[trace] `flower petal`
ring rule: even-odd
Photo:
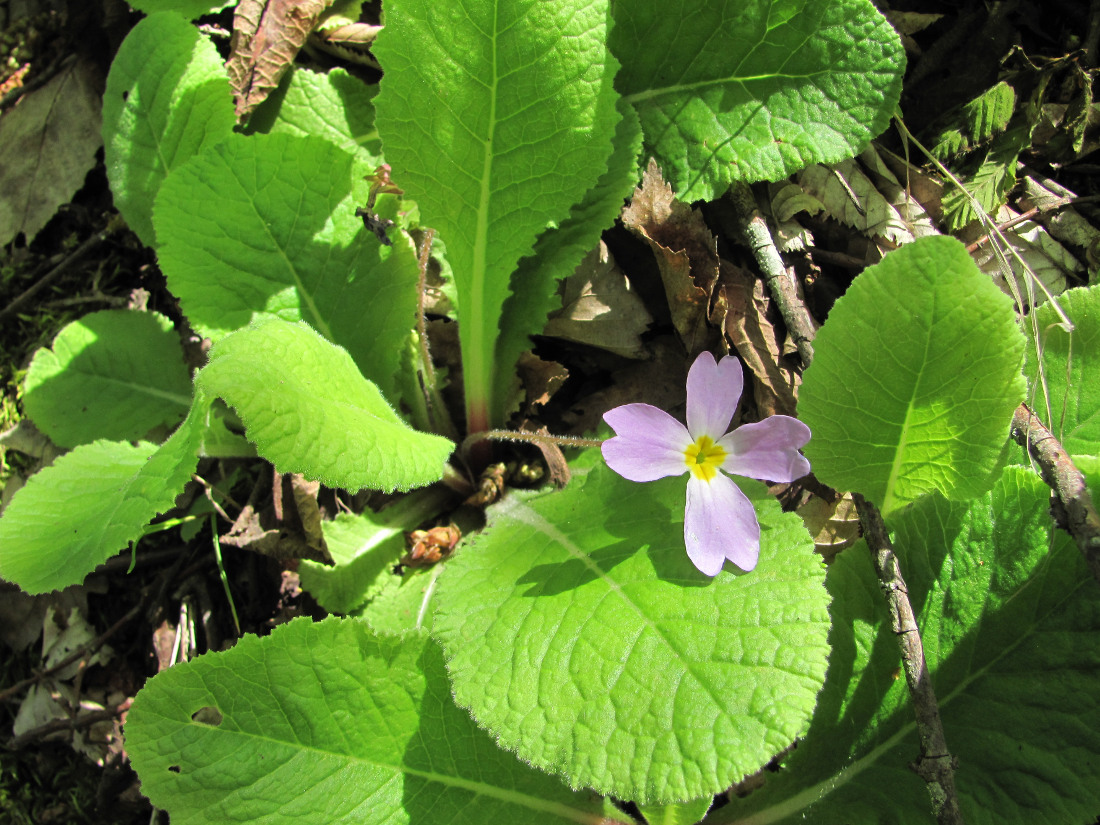
[[[741,426],[721,438],[717,443],[728,453],[720,469],[731,474],[775,482],[789,482],[810,473],[810,463],[797,451],[810,439],[811,431],[805,424],[794,418],[783,415],[774,415],[762,421]]]
[[[616,433],[616,437],[604,441],[601,448],[605,461],[612,470],[630,481],[650,481],[665,477],[678,475],[688,471],[684,452],[693,441],[684,425],[662,410],[647,404],[632,403],[609,410],[603,417]]]
[[[692,477],[688,479],[685,515],[685,542],[689,558],[701,572],[709,576],[717,576],[727,558],[746,573],[757,565],[760,543],[760,529],[753,504],[731,479],[719,473],[709,482]]]
[[[727,356],[716,362],[712,353],[703,352],[696,359],[689,371],[687,383],[687,427],[693,439],[707,434],[716,442],[727,430],[743,390],[743,372],[737,357]]]

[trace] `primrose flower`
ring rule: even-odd
[[[617,434],[602,444],[603,457],[611,469],[628,480],[641,482],[688,473],[684,531],[687,554],[696,567],[707,576],[717,576],[727,558],[744,571],[753,570],[759,557],[760,528],[752,502],[725,473],[776,482],[790,482],[810,472],[809,462],[798,451],[812,435],[808,427],[793,417],[777,415],[727,431],[743,389],[743,373],[738,359],[728,356],[717,362],[712,354],[703,351],[690,368],[687,381],[687,427],[659,408],[643,403],[628,404],[608,411],[603,418]]]

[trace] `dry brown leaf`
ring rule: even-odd
[[[334,562],[325,542],[321,526],[321,516],[317,498],[320,487],[319,482],[308,481],[298,474],[280,474],[275,472],[272,504],[258,512],[250,503],[242,509],[229,533],[220,539],[221,543],[255,551],[282,561],[294,559],[307,559],[330,565]]]
[[[623,211],[622,219],[625,226],[647,241],[656,256],[674,326],[689,353],[699,352],[707,346],[707,320],[711,295],[718,276],[717,240],[703,221],[701,214],[675,199],[670,185],[665,183],[655,160],[651,158],[643,177],[641,187],[635,190],[630,203]]]
[[[797,509],[798,515],[802,518],[807,529],[814,538],[816,552],[820,553],[828,560],[847,547],[855,543],[861,535],[858,515],[850,493],[846,493],[831,501],[815,495]]]
[[[0,117],[0,243],[6,243],[22,231],[29,242],[64,203],[68,203],[81,187],[101,145],[101,81],[93,64],[75,59],[42,87],[23,96],[16,106]]]
[[[568,370],[559,363],[542,359],[535,355],[530,351],[526,351],[520,355],[517,367],[521,383],[524,388],[528,410],[537,405],[545,405],[552,395],[559,389],[568,377]]]
[[[631,290],[629,282],[616,264],[602,240],[597,249],[592,250],[564,282],[563,308],[551,316],[544,331],[545,335],[595,347],[629,358],[637,359],[646,358],[648,354],[640,339],[652,321],[640,297]]]
[[[242,0],[235,12],[230,56],[226,68],[236,101],[236,113],[239,121],[244,122],[254,110],[277,86],[316,24],[322,12],[331,4],[333,0]]]
[[[800,372],[789,365],[784,357],[785,334],[779,333],[772,319],[779,316],[761,279],[723,260],[718,289],[720,294],[712,320],[722,328],[732,348],[736,350],[753,375],[755,402],[761,417],[777,414],[795,416],[797,392],[802,380]]]

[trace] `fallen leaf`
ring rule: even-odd
[[[15,106],[0,118],[0,242],[5,244],[22,231],[29,242],[64,203],[68,203],[83,184],[88,171],[94,166],[96,153],[102,144],[100,131],[102,81],[94,65],[84,60],[73,60],[43,87],[24,95]]]
[[[831,501],[816,495],[796,509],[814,540],[816,551],[820,553],[828,560],[844,549],[854,544],[861,534],[859,519],[850,493],[846,493]]]
[[[622,220],[626,227],[648,242],[656,257],[674,326],[689,353],[694,353],[706,348],[707,324],[711,294],[718,277],[717,240],[706,225],[701,214],[676,199],[670,185],[664,182],[655,160],[651,158],[644,174],[641,187],[635,190],[630,203],[623,211]]]
[[[334,563],[324,538],[321,526],[321,515],[317,497],[320,487],[319,482],[311,482],[296,474],[281,474],[275,471],[272,503],[259,512],[250,504],[243,508],[229,532],[220,539],[221,543],[258,552],[284,562],[293,559],[307,559],[330,565]]]
[[[738,353],[753,375],[755,402],[761,417],[777,414],[795,416],[797,389],[801,383],[801,372],[790,365],[784,355],[785,336],[776,327],[779,315],[761,279],[726,261],[722,261],[718,290],[720,294],[712,320],[722,328],[731,345]]]
[[[627,358],[640,359],[649,356],[639,337],[653,321],[640,297],[632,290],[628,281],[613,259],[602,240],[597,249],[591,251],[564,282],[563,308],[552,314],[544,331],[545,335],[599,348]]]
[[[254,110],[278,85],[325,9],[331,4],[333,0],[242,0],[235,11],[233,34],[230,43],[231,53],[226,65],[227,71],[236,102],[236,116],[243,123]]]
[[[905,221],[862,170],[853,158],[830,166],[816,164],[805,169],[797,175],[799,184],[805,191],[823,204],[828,215],[870,237],[884,237],[897,246],[915,239]]]

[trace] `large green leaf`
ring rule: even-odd
[[[365,487],[387,490],[424,486],[440,479],[453,446],[447,439],[411,430],[393,411],[374,384],[364,379],[345,350],[328,342],[307,325],[266,317],[220,340],[211,350],[209,362],[196,379],[210,397],[221,397],[243,420],[248,439],[256,444],[259,454],[273,463],[281,472],[298,472],[332,486],[355,490]]]
[[[867,0],[721,0],[706,2],[617,2],[610,46],[623,65],[615,86],[638,111],[646,137],[646,152],[655,156],[682,200],[710,199],[721,194],[732,181],[778,180],[816,162],[835,162],[855,155],[888,124],[900,96],[905,57],[898,35]]]
[[[187,419],[163,445],[118,443],[102,440],[78,447],[32,477],[24,487],[18,491],[0,518],[0,576],[31,593],[41,593],[79,583],[99,564],[142,536],[144,527],[158,514],[169,510],[196,467],[199,442],[208,405],[198,396]]]
[[[760,565],[748,575],[724,571],[712,581],[690,563],[683,545],[684,479],[678,478],[636,485],[612,473],[592,450],[585,460],[599,463],[585,475],[582,468],[566,490],[525,497],[513,493],[493,510],[486,530],[462,547],[440,577],[432,632],[444,646],[457,700],[507,748],[535,766],[561,774],[572,784],[642,803],[684,801],[715,794],[755,771],[793,742],[807,728],[826,669],[828,621],[824,568],[797,516],[784,514],[759,482],[744,482],[762,522]]]
[[[1075,326],[1074,333],[1068,334],[1058,325],[1060,320],[1051,304],[1042,304],[1034,313],[1041,337],[1045,378],[1045,392],[1049,393],[1052,421],[1047,421],[1044,387],[1040,377],[1034,341],[1028,337],[1026,375],[1031,384],[1029,398],[1036,413],[1040,415],[1071,454],[1100,454],[1100,285],[1067,291],[1056,299]]]
[[[153,202],[167,174],[200,150],[227,137],[235,123],[232,95],[222,62],[212,44],[178,14],[165,12],[152,15],[139,22],[124,40],[112,64],[103,100],[103,131],[106,167],[116,207],[145,245],[154,246],[156,240],[152,220]]]
[[[638,178],[638,162],[642,137],[637,117],[628,106],[619,105],[624,117],[616,127],[614,149],[606,171],[558,228],[547,230],[536,242],[533,255],[522,260],[512,276],[512,292],[504,305],[496,351],[497,372],[495,376],[493,398],[493,420],[507,420],[519,382],[514,366],[522,352],[532,347],[531,335],[541,333],[547,322],[548,313],[562,305],[557,289],[558,282],[572,274],[586,253],[596,247],[602,232],[613,224]]]
[[[106,310],[86,315],[62,329],[51,346],[37,351],[26,376],[24,401],[26,413],[58,446],[71,447],[101,438],[115,440],[136,440],[147,436],[153,427],[177,425],[191,406],[191,381],[183,361],[179,338],[168,319],[158,313]]]
[[[949,751],[958,758],[957,783],[964,820],[972,825],[1052,825],[1092,821],[1100,809],[1100,706],[1093,689],[1100,672],[1100,594],[1073,542],[1050,526],[1048,488],[1027,469],[1009,467],[990,493],[969,503],[951,503],[934,494],[918,503],[892,524],[940,707]],[[833,598],[832,654],[828,677],[809,732],[781,771],[769,777],[763,789],[714,813],[706,822],[888,823],[892,825],[930,825],[934,821],[923,781],[907,766],[919,756],[915,721],[904,678],[897,678],[900,659],[881,591],[865,545],[861,543],[843,552],[830,567],[827,583]]]
[[[980,272],[960,241],[935,235],[902,247],[859,275],[831,311],[815,342],[815,362],[806,373],[799,400],[799,415],[815,434],[804,450],[820,480],[838,489],[858,491],[888,513],[935,490],[954,500],[978,496],[993,484],[1014,408],[1024,399],[1024,386],[1020,373],[1024,339],[1016,326],[1011,301]]]
[[[279,86],[253,113],[248,122],[248,130],[263,133],[281,133],[299,136],[311,136],[324,138],[345,150],[360,155],[367,164],[375,166],[381,163],[380,144],[374,125],[373,99],[378,86],[369,86],[343,69],[335,68],[324,74],[301,68],[294,68],[284,76]]]
[[[376,637],[360,621],[331,619],[318,624],[300,619],[275,629],[269,637],[244,636],[232,649],[178,665],[154,677],[136,697],[126,724],[126,746],[147,796],[179,825],[233,821],[296,825],[301,822],[364,825],[526,823],[615,823],[603,817],[599,799],[571,791],[557,780],[534,771],[500,749],[452,701],[439,648],[423,636]]]
[[[512,271],[548,224],[560,222],[606,169],[617,115],[612,80],[618,65],[606,50],[607,0],[565,0],[549,3],[532,0],[492,0],[480,3],[441,3],[434,0],[390,0],[375,51],[386,71],[376,106],[376,123],[395,182],[419,205],[422,223],[441,232],[458,289],[458,311],[469,429],[487,430],[498,326]]]
[[[392,397],[403,342],[415,323],[417,267],[412,241],[403,233],[393,233],[394,246],[384,246],[353,212],[368,197],[363,175],[370,169],[361,160],[321,138],[274,134],[248,136],[234,135],[176,170],[167,180],[157,200],[155,219],[161,247],[158,259],[170,286],[195,328],[215,340],[257,318],[274,316],[290,321],[303,320],[351,354],[362,373]]]

